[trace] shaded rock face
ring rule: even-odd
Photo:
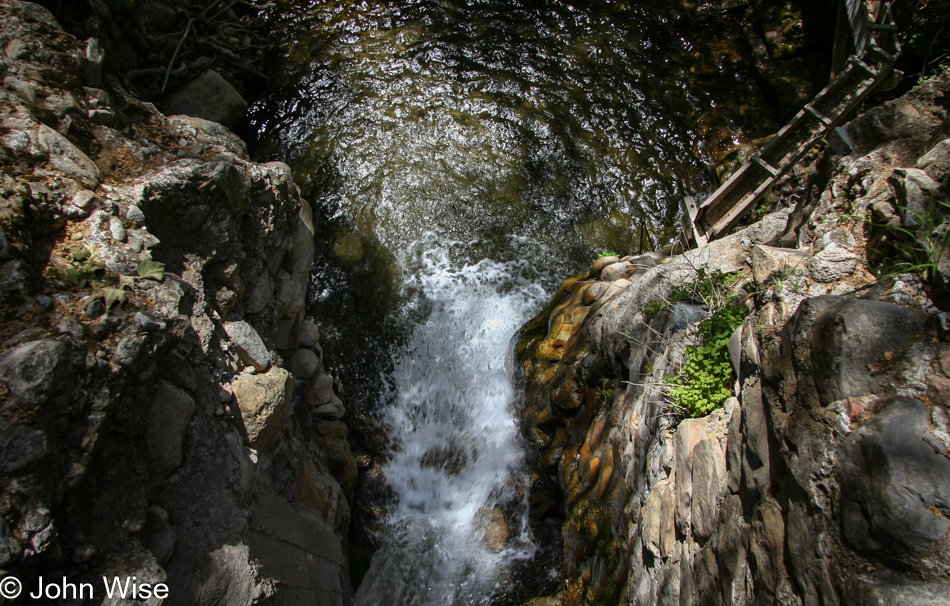
[[[247,103],[233,86],[213,69],[207,69],[171,96],[167,111],[169,115],[183,114],[219,123],[227,127],[234,127],[244,115],[248,107]]]
[[[102,74],[102,48],[66,35],[46,9],[28,2],[0,3],[0,46],[8,56],[0,64],[0,283],[0,571],[31,585],[39,575],[100,585],[102,576],[132,577],[169,586],[168,604],[344,604],[350,592],[344,547],[356,470],[341,417],[345,410],[323,365],[315,327],[304,322],[304,304],[314,236],[311,211],[283,163],[250,163],[244,143],[219,123],[188,117],[166,118]],[[171,26],[173,14],[152,5],[146,17],[156,32]],[[323,412],[306,398],[313,384],[319,384]],[[293,357],[306,361],[294,370],[290,370]]]
[[[935,201],[950,189],[944,159],[950,127],[945,110],[950,78],[933,80],[846,125],[853,147],[827,151],[797,187],[802,197],[794,211],[778,211],[742,231],[664,262],[604,284],[606,270],[620,261],[612,258],[567,281],[546,310],[522,331],[517,349],[525,386],[524,430],[541,469],[530,496],[533,518],[562,525],[565,585],[549,598],[559,604],[947,604],[950,573],[950,399],[950,354],[943,303],[941,257],[933,255],[924,274],[874,275],[889,258],[878,254],[882,242],[927,251],[919,217],[937,211],[928,224],[939,226],[947,219]],[[678,419],[667,405],[665,376],[679,371],[693,326],[707,311],[679,303],[655,306],[683,283],[701,279],[696,269],[741,272],[735,287],[751,313],[728,342],[736,378],[736,396],[705,418]],[[917,229],[917,242],[893,238]]]

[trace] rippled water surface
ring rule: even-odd
[[[386,537],[356,598],[359,604],[488,604],[505,590],[509,565],[534,553],[518,504],[524,480],[512,392],[504,367],[510,338],[520,325],[538,311],[560,280],[589,264],[599,251],[611,250],[625,254],[663,244],[674,234],[681,197],[707,193],[716,187],[711,158],[742,133],[733,118],[757,102],[742,73],[701,39],[705,26],[689,5],[642,3],[492,2],[278,2],[268,17],[286,52],[270,93],[251,110],[259,157],[290,162],[306,198],[314,203],[319,240],[308,309],[321,328],[328,361],[341,378],[350,410],[382,420],[390,430],[392,451],[382,470],[395,498],[388,512]],[[509,540],[490,549],[483,529],[504,508]]]

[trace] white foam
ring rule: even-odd
[[[381,412],[396,448],[382,470],[399,501],[390,515],[391,535],[375,555],[354,604],[486,604],[507,565],[515,558],[531,557],[534,548],[528,539],[526,519],[509,519],[512,537],[499,554],[484,548],[478,514],[480,509],[512,501],[525,480],[522,445],[513,411],[514,394],[504,365],[511,337],[539,306],[546,294],[530,277],[531,265],[522,261],[498,262],[486,259],[474,264],[453,265],[453,249],[466,246],[459,243],[437,244],[430,233],[407,251],[407,262],[414,272],[405,284],[414,308],[426,310],[427,317],[416,325],[407,346],[396,354],[394,370]]]

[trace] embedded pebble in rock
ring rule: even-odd
[[[806,262],[812,278],[817,282],[826,283],[843,280],[854,273],[857,267],[858,259],[855,254],[833,241],[816,255]]]
[[[104,301],[99,296],[89,301],[84,308],[83,312],[89,319],[96,319],[105,313],[106,309]]]
[[[609,265],[620,262],[620,258],[612,255],[599,258],[593,262],[590,271],[591,278],[596,278],[600,276],[603,269]]]
[[[602,280],[609,282],[613,282],[621,278],[625,277],[629,268],[627,265],[621,262],[616,262],[603,268],[600,275]]]
[[[120,242],[125,242],[127,238],[127,233],[120,219],[116,217],[111,217],[109,223],[109,231],[115,241]]]
[[[139,207],[135,205],[130,205],[126,213],[126,217],[128,220],[140,225],[145,222],[145,215]]]
[[[320,359],[315,352],[310,349],[300,348],[293,355],[290,362],[291,371],[295,377],[302,379],[309,379],[317,370],[320,364]]]
[[[230,385],[225,384],[220,386],[217,396],[219,403],[227,403],[231,400],[233,393]]]
[[[102,174],[97,166],[80,150],[63,135],[45,125],[40,125],[38,133],[39,144],[49,153],[51,167],[77,180],[87,187],[94,188],[102,181]]]
[[[92,210],[95,200],[95,194],[91,191],[87,189],[83,189],[76,193],[73,197],[71,202],[73,206],[85,210]]]
[[[82,325],[75,319],[71,317],[67,317],[60,321],[57,326],[57,330],[61,333],[69,334],[78,339],[82,337],[83,331]]]
[[[301,324],[299,338],[299,346],[303,348],[313,348],[319,341],[320,335],[317,326],[312,321],[305,319]]]
[[[45,339],[20,345],[4,353],[0,359],[0,377],[17,396],[30,403],[37,403],[62,392],[70,385],[74,369],[74,365],[70,351],[62,342],[50,339]]]

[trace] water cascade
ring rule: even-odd
[[[710,131],[709,117],[735,131],[722,97],[757,98],[739,74],[730,73],[724,90],[691,88],[691,67],[706,60],[678,25],[685,17],[675,8],[635,3],[579,8],[566,2],[278,2],[270,19],[287,52],[271,93],[251,109],[259,156],[287,160],[315,210],[318,238],[309,309],[321,329],[327,360],[347,389],[347,406],[358,415],[383,421],[391,446],[381,470],[393,495],[380,545],[356,596],[356,604],[486,604],[509,590],[512,564],[531,558],[536,549],[526,521],[524,456],[505,362],[512,334],[538,310],[563,277],[576,271],[605,249],[631,254],[674,233],[679,198],[712,190],[714,177],[699,133]]]

